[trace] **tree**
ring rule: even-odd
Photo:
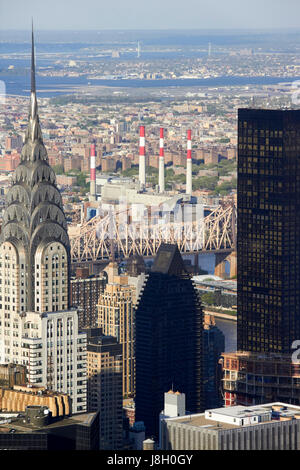
[[[201,297],[202,302],[208,305],[214,305],[215,301],[215,297],[213,293],[211,292],[206,292],[208,293],[204,293]]]
[[[64,170],[63,165],[59,165],[61,164],[52,166],[53,169],[56,174],[63,174],[64,172]]]

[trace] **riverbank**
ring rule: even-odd
[[[220,318],[228,320],[237,321],[237,315],[235,314],[231,314],[218,311],[212,310],[204,309],[204,313],[210,315],[211,315],[217,318]]]

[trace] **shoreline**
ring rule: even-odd
[[[49,98],[62,95],[77,94],[92,92],[96,93],[101,90],[121,90],[122,92],[138,90],[139,92],[144,91],[154,91],[175,89],[180,90],[187,88],[201,89],[220,88],[228,88],[232,89],[242,87],[260,87],[277,85],[286,85],[300,80],[299,76],[280,77],[272,76],[224,76],[202,79],[193,78],[185,79],[151,79],[147,80],[139,79],[103,79],[87,78],[86,75],[78,77],[62,77],[38,76],[38,87],[39,93],[47,94]],[[26,88],[24,90],[24,84],[19,82],[25,78],[22,75],[10,76],[4,74],[0,76],[0,80],[5,83],[7,94],[15,96],[27,96]],[[89,81],[94,82],[89,85]]]
[[[205,310],[204,308],[203,313],[205,314],[213,316],[217,318],[225,319],[226,320],[230,320],[236,322],[237,322],[237,315],[232,315],[220,312],[210,311],[212,310]]]

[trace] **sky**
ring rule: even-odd
[[[110,1],[106,0],[0,0],[0,29],[5,30],[9,29],[26,30],[30,27],[32,16],[37,30],[67,30],[142,29],[251,29],[300,28],[300,0],[114,0]]]

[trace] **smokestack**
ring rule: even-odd
[[[187,164],[186,183],[186,194],[192,195],[192,154],[191,135],[191,131],[190,128],[187,132]]]
[[[95,145],[93,142],[91,145],[90,168],[90,201],[96,201],[96,171],[95,152]]]
[[[145,149],[145,126],[140,126],[140,132],[139,161],[139,175],[140,189],[144,189],[146,185],[146,170]]]
[[[159,192],[162,193],[165,191],[165,187],[164,168],[164,129],[162,128],[160,128],[160,141],[159,146],[160,150],[159,159]]]

